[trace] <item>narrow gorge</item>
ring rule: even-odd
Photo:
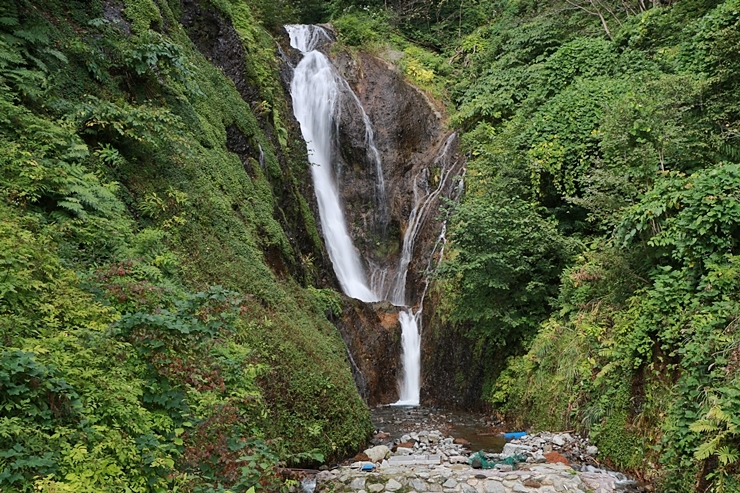
[[[330,56],[333,33],[322,26],[288,25],[290,47],[297,52],[291,87],[294,113],[307,143],[324,239],[340,286],[345,294],[366,304],[354,306],[339,324],[349,351],[357,385],[369,404],[419,405],[421,380],[421,339],[423,306],[430,275],[441,258],[444,242],[443,200],[459,200],[463,185],[464,163],[458,152],[458,134],[446,130],[440,113],[423,93],[406,82],[394,67],[381,59],[362,52],[354,53],[343,52]]]

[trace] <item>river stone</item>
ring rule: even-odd
[[[384,490],[384,485],[382,484],[372,484],[368,485],[367,490],[371,493],[379,493]]]
[[[442,486],[445,488],[449,488],[451,489],[456,487],[458,483],[457,482],[455,479],[451,478],[448,478]]]
[[[560,435],[554,435],[551,441],[556,445],[562,447],[564,444],[565,446],[565,439]]]
[[[365,450],[364,453],[368,456],[371,461],[376,462],[380,462],[385,459],[390,457],[391,453],[389,448],[384,445],[380,445]]]
[[[461,483],[460,486],[463,493],[477,493],[477,491],[475,487],[469,484],[465,483]]]
[[[426,482],[422,479],[414,479],[409,482],[410,487],[419,492],[426,492],[428,489]]]
[[[532,447],[526,445],[522,445],[510,443],[504,445],[501,455],[501,457],[507,457],[518,454],[523,454],[532,451]]]
[[[592,445],[593,446],[588,446],[586,449],[586,454],[590,456],[596,456],[598,453],[598,449],[597,447]]]
[[[484,488],[486,493],[505,493],[506,491],[505,487],[499,482],[495,481],[487,481]]]
[[[517,483],[512,487],[512,490],[516,493],[528,493],[529,489],[521,484]]]
[[[327,470],[328,471],[320,471],[316,476],[317,483],[318,482],[326,482],[335,479],[336,475],[332,472]]]
[[[394,492],[402,488],[403,486],[401,483],[396,480],[392,478],[386,483],[385,488],[385,490],[390,492]]]
[[[358,478],[353,479],[350,485],[350,488],[355,491],[359,490],[363,490],[365,487],[366,482],[366,478],[362,477],[358,477]]]

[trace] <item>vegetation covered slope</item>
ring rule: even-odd
[[[306,197],[310,197],[306,150],[289,111],[279,77],[274,42],[248,4],[238,1],[198,2],[17,0],[0,5],[0,490],[5,491],[245,491],[252,487],[274,489],[277,462],[352,454],[371,430],[368,414],[354,387],[341,338],[325,316],[339,304],[335,292],[315,287],[325,268],[323,249]],[[216,68],[190,39],[217,42],[229,32],[239,34],[231,57],[243,63],[234,70]],[[180,19],[196,19],[185,29]]]
[[[409,0],[358,2],[337,0],[331,4],[339,17],[335,23],[347,39],[383,40],[389,31],[424,46],[422,56],[406,51],[406,72],[445,92],[470,154],[464,203],[454,210],[449,232],[452,243],[437,286],[443,304],[426,334],[439,339],[463,333],[471,343],[465,349],[486,372],[482,395],[516,423],[537,428],[575,429],[591,434],[606,462],[657,479],[663,491],[737,491],[740,486],[740,335],[737,327],[740,314],[740,147],[736,142],[740,126],[737,46],[740,38],[740,4],[735,0],[681,0],[674,2],[513,0],[465,2],[420,2]],[[471,385],[471,365],[455,374],[457,386]],[[511,356],[506,371],[500,373],[505,355]]]

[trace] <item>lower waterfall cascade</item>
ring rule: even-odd
[[[338,119],[338,103],[344,95],[359,109],[364,128],[366,154],[375,170],[376,207],[381,207],[381,228],[384,232],[388,222],[382,160],[374,141],[372,124],[360,100],[326,55],[321,52],[320,46],[331,42],[331,36],[323,27],[307,25],[286,25],[291,46],[303,55],[295,67],[291,87],[291,93],[295,115],[308,148],[321,225],[328,253],[341,288],[347,296],[369,303],[387,300],[398,308],[398,321],[401,327],[402,370],[398,384],[398,401],[391,405],[418,406],[420,402],[421,378],[421,337],[422,305],[428,284],[427,280],[419,300],[415,302],[407,299],[406,289],[407,279],[414,254],[416,241],[424,225],[433,217],[432,210],[446,190],[452,187],[447,198],[458,199],[461,186],[451,186],[456,176],[455,161],[452,150],[457,141],[457,133],[450,133],[441,145],[434,160],[410,176],[413,199],[403,232],[402,244],[397,264],[390,269],[373,267],[369,284],[361,254],[353,243],[341,200],[339,179],[335,170],[336,134],[339,130]],[[441,258],[441,250],[437,246],[444,243],[444,221],[427,263],[427,271],[434,269],[432,253],[437,252],[437,259]],[[439,171],[433,179],[430,175],[430,168]]]

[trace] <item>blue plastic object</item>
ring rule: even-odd
[[[361,468],[361,471],[365,472],[369,472],[373,470],[374,469],[374,465],[372,464],[363,464]]]
[[[504,439],[509,440],[521,438],[527,435],[527,433],[522,431],[520,432],[510,432],[504,433]]]

